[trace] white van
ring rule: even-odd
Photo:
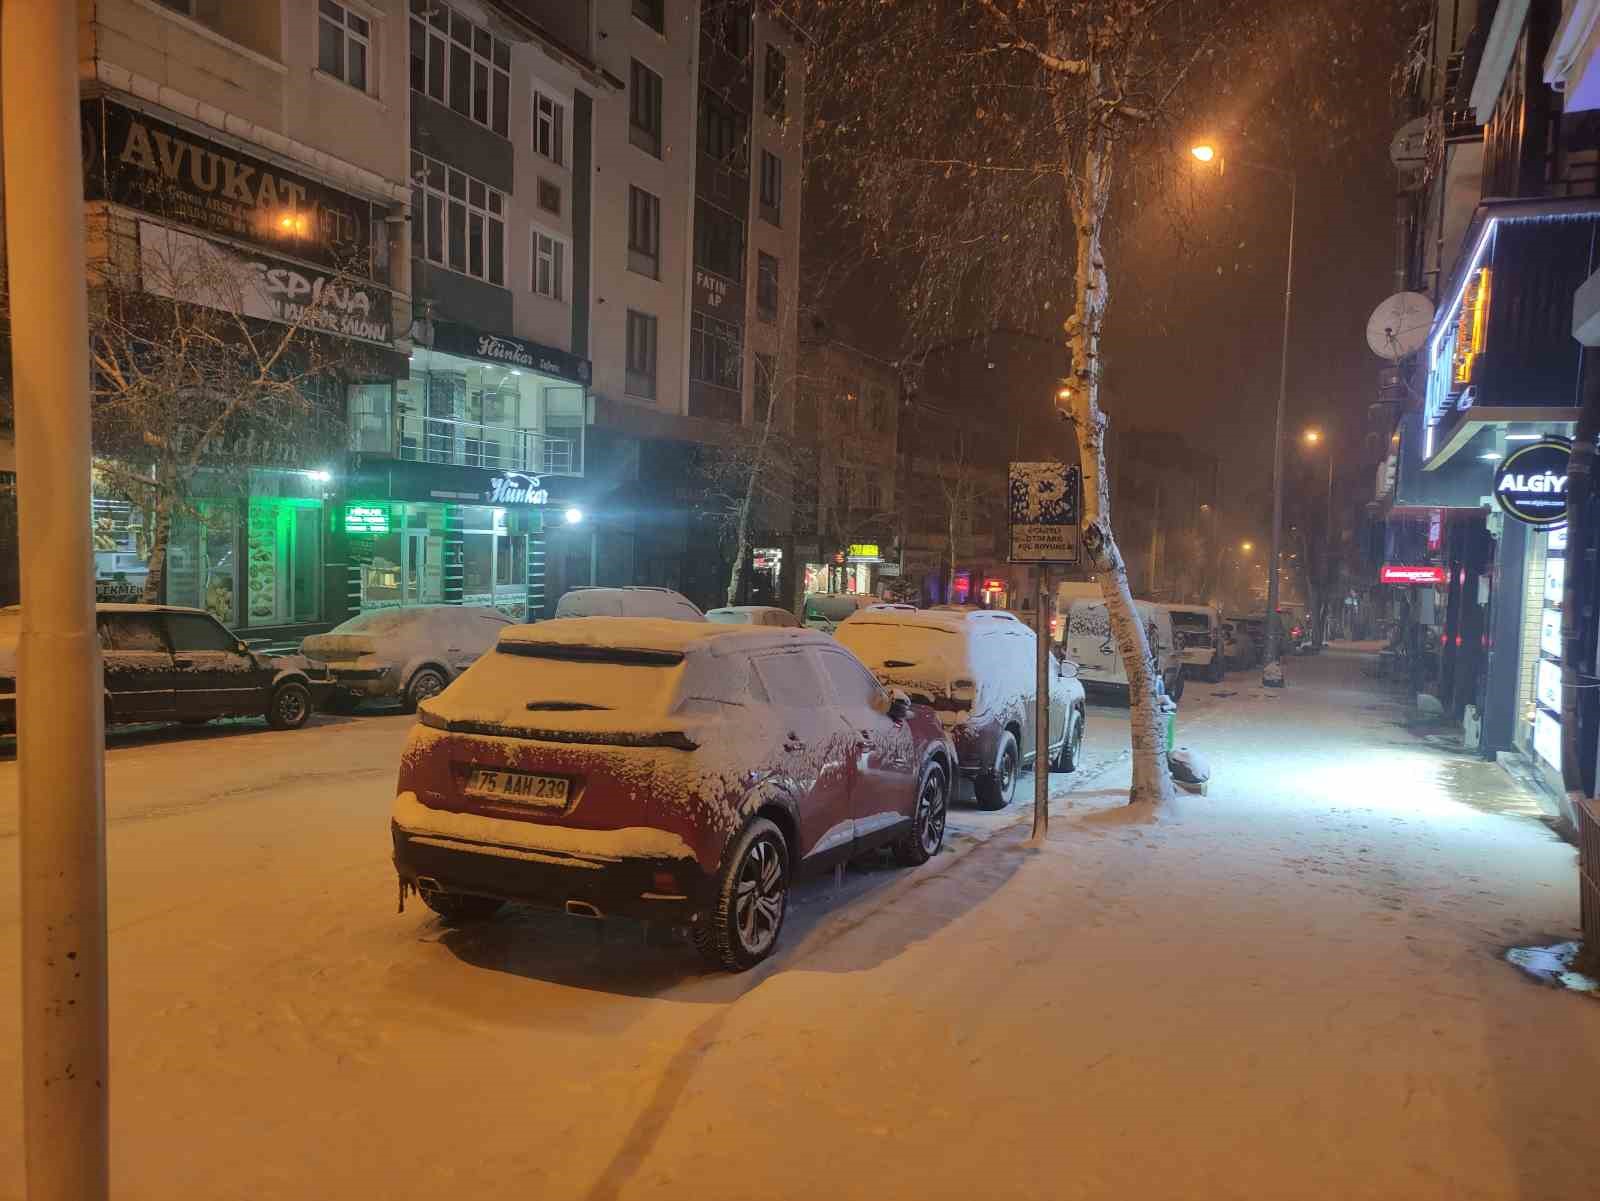
[[[1182,639],[1181,655],[1185,673],[1213,683],[1221,682],[1226,670],[1222,644],[1220,614],[1214,606],[1175,604],[1163,605],[1170,615],[1175,634]]]
[[[691,621],[706,621],[705,615],[693,603],[676,591],[659,587],[633,586],[629,587],[581,587],[570,590],[559,599],[555,613],[555,618],[598,616],[656,618]]]
[[[1088,686],[1127,688],[1128,682],[1105,605],[1101,600],[1081,599],[1073,602],[1069,612],[1065,644],[1068,656],[1079,664],[1081,680]],[[1177,701],[1183,689],[1182,659],[1176,647],[1171,617],[1161,605],[1135,599],[1134,605],[1145,627],[1147,640],[1168,695]]]

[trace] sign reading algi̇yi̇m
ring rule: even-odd
[[[1010,562],[1048,565],[1076,565],[1081,559],[1080,505],[1081,487],[1080,468],[1059,462],[1015,462],[1010,464],[1009,491]]]
[[[1567,519],[1567,487],[1571,445],[1567,438],[1548,436],[1519,447],[1506,456],[1496,469],[1493,484],[1496,501],[1506,514],[1516,520],[1535,527],[1546,527],[1563,524]]]

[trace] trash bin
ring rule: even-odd
[[[1176,719],[1179,706],[1170,697],[1164,696],[1161,699],[1162,709],[1166,716],[1166,750],[1169,755],[1175,746]]]

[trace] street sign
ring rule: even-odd
[[[1563,524],[1567,519],[1567,481],[1571,447],[1570,440],[1558,437],[1546,437],[1519,447],[1498,464],[1494,477],[1494,494],[1501,509],[1514,519],[1535,527],[1546,527]]]
[[[1015,462],[1010,464],[1009,495],[1010,562],[1046,565],[1077,565],[1081,558],[1081,537],[1080,516],[1081,474],[1079,468],[1058,462]]]
[[[1443,585],[1447,580],[1446,567],[1434,565],[1397,565],[1387,564],[1380,567],[1380,583],[1385,584],[1410,586]]]

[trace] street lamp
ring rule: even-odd
[[[1242,161],[1239,165],[1288,178],[1290,193],[1288,246],[1280,363],[1280,378],[1274,432],[1273,508],[1270,562],[1275,566],[1281,556],[1285,402],[1287,382],[1287,364],[1292,303],[1294,250],[1297,203],[1297,180],[1294,170]],[[1279,602],[1279,577],[1277,571],[1269,571],[1267,606],[1265,669],[1277,664],[1279,647],[1275,618]],[[1192,146],[1190,153],[1200,164],[1209,164],[1215,159],[1219,173],[1225,170],[1226,162],[1219,148],[1209,142]]]
[[[1246,541],[1241,544],[1241,550],[1248,553],[1254,550],[1254,545],[1251,541]]]
[[[1331,583],[1332,576],[1334,508],[1333,504],[1334,462],[1332,447],[1328,445],[1326,454],[1327,460],[1327,478],[1325,539],[1323,573],[1326,580]],[[1319,646],[1325,644],[1326,619],[1325,615],[1329,607],[1329,597],[1323,596],[1321,610],[1317,615],[1317,642]],[[1307,446],[1317,446],[1325,440],[1321,430],[1312,427],[1303,433],[1303,440]]]

